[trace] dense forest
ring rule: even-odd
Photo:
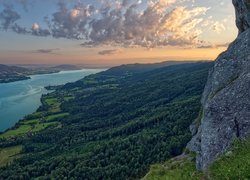
[[[144,70],[134,67],[120,66],[85,78],[74,83],[69,83],[50,94],[43,96],[42,100],[43,104],[36,114],[28,116],[25,121],[17,124],[16,128],[30,121],[42,123],[47,120],[49,125],[35,132],[20,136],[11,137],[0,135],[0,148],[21,147],[18,157],[0,168],[0,179],[28,179],[32,178],[49,179],[53,178],[60,179],[120,179],[134,179],[142,177],[146,174],[152,164],[162,162],[174,156],[181,154],[190,138],[189,125],[198,117],[200,109],[200,99],[206,82],[208,71],[212,63],[191,63],[166,67],[148,68]],[[55,105],[54,98],[60,101],[52,111],[50,106]],[[51,117],[46,119],[45,116]]]

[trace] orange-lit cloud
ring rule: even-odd
[[[45,18],[48,27],[42,27],[37,23],[33,23],[31,30],[22,26],[17,24],[16,21],[21,18],[18,12],[14,11],[11,6],[6,6],[0,17],[4,29],[24,34],[31,34],[37,36],[51,36],[57,38],[62,38],[82,40],[82,46],[88,47],[90,46],[94,47],[99,46],[108,45],[124,47],[139,47],[154,48],[168,46],[174,46],[183,47],[187,46],[192,47],[200,45],[203,41],[199,37],[203,32],[201,27],[210,26],[213,31],[220,32],[225,29],[223,24],[212,20],[204,20],[205,15],[209,8],[205,7],[188,7],[182,6],[175,0],[150,0],[143,4],[143,1],[132,1],[124,0],[122,1],[116,1],[112,4],[105,1],[97,7],[89,4],[79,3],[75,3],[73,8],[67,6],[66,2],[59,1],[58,6],[58,10]]]
[[[138,62],[157,62],[165,60],[202,60],[213,59],[222,51],[226,48],[228,44],[237,34],[234,22],[234,12],[231,2],[224,0],[220,3],[214,1],[182,0],[97,0],[89,1],[87,5],[85,0],[57,1],[35,1],[31,7],[29,0],[0,0],[0,12],[0,41],[3,42],[0,46],[0,63],[62,63],[113,64],[118,64]],[[44,6],[41,10],[39,5],[48,4],[51,6]],[[38,14],[35,10],[40,10]],[[35,12],[34,16],[30,12]]]

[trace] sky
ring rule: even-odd
[[[0,64],[78,64],[101,65],[114,65],[132,63],[151,63],[169,60],[212,60],[216,58],[218,54],[225,50],[230,42],[237,36],[237,30],[235,24],[234,10],[231,0],[223,0],[219,1],[213,0],[106,0],[0,0]]]

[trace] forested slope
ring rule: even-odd
[[[11,137],[1,135],[0,148],[9,148],[13,146],[24,145],[15,162],[0,168],[0,178],[29,178],[33,177],[48,178],[75,178],[79,177],[87,179],[133,179],[143,177],[147,172],[151,164],[161,162],[180,154],[190,139],[189,126],[199,114],[200,108],[200,98],[206,82],[208,71],[213,63],[193,63],[159,68],[150,71],[137,73],[133,67],[133,72],[128,70],[123,73],[114,73],[110,71],[89,76],[75,83],[68,84],[49,95],[43,97],[43,105],[36,114],[36,123],[53,123],[40,131],[21,136]],[[31,115],[21,123],[33,122],[35,117]]]

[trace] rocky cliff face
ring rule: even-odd
[[[250,0],[233,0],[233,3],[235,7],[236,15],[236,24],[239,30],[239,34],[243,32],[249,28],[250,26]]]
[[[203,110],[203,114],[200,122],[197,122],[191,126],[192,132],[196,133],[193,138],[189,143],[187,147],[191,150],[197,152],[197,169],[206,170],[211,163],[220,155],[229,149],[232,143],[235,138],[246,138],[250,133],[250,0],[233,0],[233,4],[235,5],[236,13],[236,24],[239,30],[239,34],[237,38],[229,47],[227,51],[223,53],[216,59],[214,67],[210,72],[207,84],[203,94],[202,102]],[[197,129],[194,128],[196,124]]]

